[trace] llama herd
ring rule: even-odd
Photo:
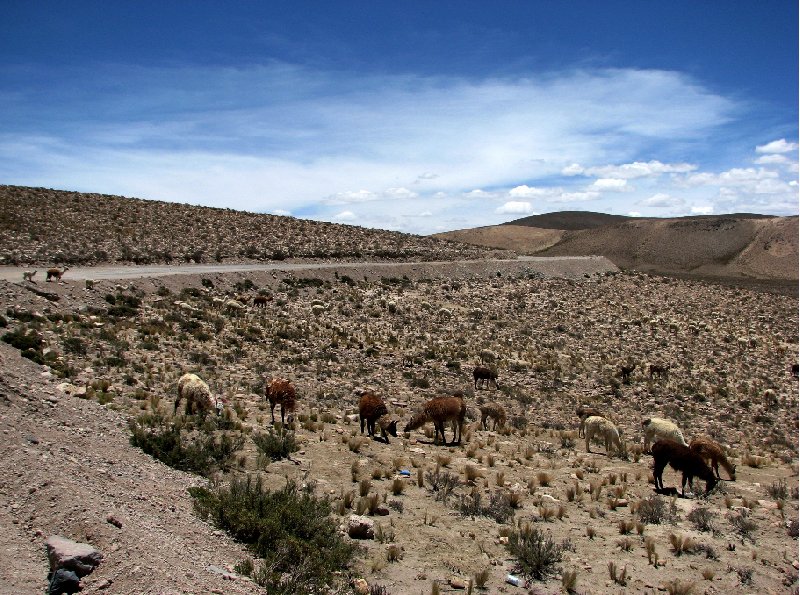
[[[663,490],[663,472],[667,465],[682,473],[681,491],[685,496],[685,486],[696,477],[706,482],[706,494],[721,480],[719,465],[724,467],[731,481],[736,481],[735,466],[730,463],[720,445],[709,437],[700,436],[687,443],[680,429],[672,422],[666,419],[651,417],[643,421],[644,451],[653,455],[653,475],[656,491]],[[451,445],[460,444],[462,428],[466,419],[467,407],[463,393],[458,392],[452,395],[435,397],[427,401],[414,413],[403,429],[406,433],[416,430],[431,422],[434,427],[434,443],[446,444],[445,427],[449,423],[453,434]],[[620,429],[597,408],[580,404],[575,410],[580,420],[578,434],[585,438],[586,452],[591,453],[592,439],[604,443],[607,456],[624,450]],[[390,436],[397,437],[398,419],[392,415],[384,401],[372,391],[362,391],[358,404],[361,434],[366,427],[368,436],[376,438],[376,426],[380,431],[380,438],[388,445]],[[182,401],[186,401],[186,415],[204,414],[215,409],[218,415],[223,407],[222,399],[213,396],[207,383],[195,374],[186,373],[179,380],[174,410],[176,414]],[[281,424],[292,423],[292,414],[295,410],[297,395],[294,385],[287,379],[273,378],[265,382],[264,397],[270,403],[272,423],[275,424],[275,406],[281,405]],[[498,403],[490,402],[479,406],[481,416],[480,425],[485,430],[489,430],[489,420],[493,421],[492,430],[504,427],[506,420],[506,410]],[[496,386],[497,373],[479,365],[472,373],[477,386],[478,379],[494,380]]]

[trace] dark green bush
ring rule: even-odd
[[[244,444],[244,437],[223,434],[217,439],[210,431],[202,432],[195,432],[190,436],[183,423],[174,423],[160,413],[141,415],[128,423],[131,434],[130,442],[134,446],[141,448],[144,452],[174,468],[206,476],[219,469],[229,468],[233,465],[235,454]],[[209,424],[212,429],[215,424]]]
[[[564,550],[567,549],[564,544],[558,544],[548,535],[537,528],[527,525],[518,532],[512,532],[506,547],[517,560],[517,572],[536,580],[543,580],[558,571],[557,565],[561,562]]]
[[[256,557],[264,559],[252,577],[271,594],[310,593],[327,593],[336,580],[336,573],[349,565],[357,551],[355,546],[344,540],[331,516],[331,507],[327,499],[317,499],[310,491],[301,489],[296,483],[288,482],[282,490],[270,492],[264,488],[260,477],[256,480],[249,476],[244,479],[234,478],[229,486],[211,490],[204,488],[189,488],[198,515],[247,545]]]
[[[296,443],[294,433],[282,430],[275,432],[271,430],[268,434],[254,434],[252,438],[259,452],[273,461],[277,461],[285,458],[289,458],[292,452],[296,452],[299,448]]]
[[[8,343],[13,347],[22,351],[30,350],[39,351],[45,342],[35,330],[28,330],[21,328],[17,330],[5,333],[2,338],[4,342]]]

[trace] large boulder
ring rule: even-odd
[[[89,544],[79,543],[55,534],[47,539],[46,544],[51,573],[55,573],[60,569],[70,570],[76,573],[79,578],[90,574],[103,558],[103,554]]]

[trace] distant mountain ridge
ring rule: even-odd
[[[781,217],[744,213],[667,218],[638,218],[577,211],[571,211],[527,217],[501,225],[454,231],[435,235],[440,238],[517,251],[521,254],[544,256],[572,256],[603,255],[620,267],[669,274],[688,274],[707,277],[785,281],[798,279],[798,216]]]

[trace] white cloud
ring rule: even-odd
[[[580,192],[563,192],[556,197],[553,201],[559,203],[582,202],[596,200],[600,198],[600,193],[593,191],[584,191]]]
[[[281,209],[272,209],[271,214],[279,216],[290,216],[293,214],[289,211],[288,211]]]
[[[627,214],[627,216],[632,217],[640,217],[641,215],[641,213],[637,211],[629,211]]]
[[[769,154],[776,153],[784,153],[793,152],[798,150],[798,143],[788,142],[784,139],[780,139],[766,144],[762,145],[756,147],[756,152]]]
[[[351,191],[339,192],[324,199],[324,202],[331,204],[345,204],[365,202],[379,199],[377,194],[367,190],[360,190],[358,191]]]
[[[342,211],[335,215],[334,215],[333,219],[337,221],[351,221],[356,219],[356,214],[351,211]]]
[[[509,201],[496,209],[495,212],[499,214],[529,214],[533,213],[533,209],[531,203],[526,201]]]
[[[389,198],[400,199],[406,199],[417,198],[418,194],[414,192],[402,187],[396,188],[390,188],[384,191],[384,196]]]
[[[658,193],[636,203],[642,206],[661,208],[672,208],[684,206],[685,202],[682,198],[673,197],[664,193]]]
[[[714,213],[714,209],[713,205],[705,205],[703,206],[695,206],[691,207],[691,214],[696,215],[710,215]]]
[[[602,178],[595,180],[591,187],[595,190],[609,192],[623,192],[629,190],[627,184],[627,180],[614,178]]]
[[[511,188],[508,193],[511,197],[530,198],[546,197],[560,194],[563,190],[560,188],[553,188],[531,187],[525,185],[522,185]]]
[[[697,169],[696,165],[685,163],[677,163],[673,164],[663,163],[657,160],[652,160],[648,162],[636,162],[617,165],[608,165],[584,168],[577,164],[573,164],[562,170],[563,175],[581,175],[605,178],[633,179],[647,177],[656,177],[663,174],[680,173],[688,173]]]
[[[760,165],[781,165],[790,163],[790,161],[785,155],[779,154],[765,154],[755,160],[754,159],[754,163]]]

